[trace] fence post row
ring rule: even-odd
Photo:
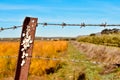
[[[33,46],[35,35],[36,28],[37,24],[38,18],[26,17],[23,23],[22,31],[21,36],[20,46],[19,50],[18,59],[17,63],[15,76],[14,80],[27,80],[29,69],[31,61],[32,53]]]

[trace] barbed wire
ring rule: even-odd
[[[113,27],[117,26],[115,27],[120,27],[120,24],[107,24],[106,22],[101,24],[87,24],[83,22],[84,23],[78,24],[69,24],[62,22],[64,23],[59,24],[53,23],[37,23],[37,25],[42,25],[43,27],[48,26],[62,26],[63,29],[65,26],[80,26],[80,28],[88,26],[94,26],[107,27],[111,27],[109,26]],[[21,26],[17,26],[9,27],[5,28],[7,27],[0,27],[0,32],[6,30],[14,29],[12,30],[22,27],[22,24]]]
[[[40,56],[28,56],[28,58],[35,59],[46,60],[59,61],[69,62],[80,63],[80,62],[83,63],[89,63],[97,65],[102,65],[100,64],[105,65],[112,65],[117,63],[108,63],[95,61],[85,60],[74,59],[70,59],[58,58],[53,58]],[[13,58],[17,58],[19,56],[0,56],[0,58],[7,58],[5,59]]]
[[[12,26],[14,27],[9,27],[5,28],[4,26],[4,28],[2,27],[0,28],[0,32],[6,30],[14,29],[12,30],[19,28],[23,26]]]
[[[120,26],[120,24],[107,24],[106,22],[101,24],[87,24],[83,22],[84,23],[78,24],[68,24],[63,22],[62,24],[49,23],[38,23],[38,25],[49,26],[63,26],[61,27],[70,26],[80,26],[82,29],[82,27],[91,26],[96,26],[105,27],[114,26],[112,27],[116,26]]]
[[[7,55],[9,56],[0,56],[0,58],[17,58],[17,56],[11,56]]]

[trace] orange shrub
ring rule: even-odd
[[[16,60],[18,60],[14,58],[10,58],[4,57],[5,58],[0,58],[0,64],[1,62],[0,67],[0,77],[5,77],[10,76],[14,74],[16,65]],[[0,42],[0,56],[16,56],[18,53],[19,42]]]
[[[65,41],[36,41],[34,46],[33,53],[33,57],[35,56],[39,56],[51,58],[57,57],[56,58],[61,56],[64,51],[66,51],[67,47],[67,42]],[[45,71],[51,68],[55,68],[59,63],[60,65],[60,61],[46,60],[36,59],[32,59],[32,62],[30,68],[30,74],[42,75],[43,74],[47,72]]]
[[[61,56],[63,53],[63,52],[67,50],[67,42],[65,41],[35,41],[33,52],[33,57],[35,56],[39,56],[52,58],[56,57],[56,58]],[[33,58],[31,63],[30,68],[29,74],[34,75],[42,75],[46,73],[46,70],[49,70],[51,68],[55,68],[59,63],[60,65],[60,61],[45,60],[39,59],[35,59]],[[10,76],[14,76],[13,75],[15,71],[16,64],[17,58],[0,58],[0,63],[3,63],[1,64],[0,65],[0,77]],[[0,42],[0,56],[17,56],[18,54],[19,46],[19,42]]]

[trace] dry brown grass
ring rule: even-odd
[[[67,50],[67,46],[69,44],[65,41],[35,41],[34,46],[33,52],[33,56],[40,56],[52,58],[55,57],[62,57],[60,56],[65,54],[63,53]],[[41,75],[46,74],[46,70],[52,69],[50,68],[56,69],[56,68],[60,63],[60,61],[44,60],[36,59],[32,59],[32,62],[30,66],[30,70],[29,74],[34,75]],[[0,58],[0,63],[3,63],[1,64],[0,65],[0,77],[6,77],[13,76],[13,75],[15,71],[16,63],[17,59],[15,58]],[[17,56],[18,54],[19,46],[19,42],[0,42],[0,56]]]
[[[72,44],[77,44],[76,47],[81,51],[85,53],[89,58],[89,59],[100,62],[104,62],[110,64],[120,64],[120,57],[119,59],[120,55],[120,48],[114,47],[110,47],[101,45],[97,45],[88,43],[81,43],[75,42]]]

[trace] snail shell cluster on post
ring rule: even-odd
[[[30,26],[27,26],[26,32],[22,34],[23,40],[21,45],[23,46],[21,50],[22,52],[22,58],[21,56],[22,60],[21,66],[24,66],[26,57],[28,57],[28,53],[25,51],[29,48],[30,48],[31,43],[33,43],[33,41],[31,39],[31,35],[29,34],[30,32]]]

